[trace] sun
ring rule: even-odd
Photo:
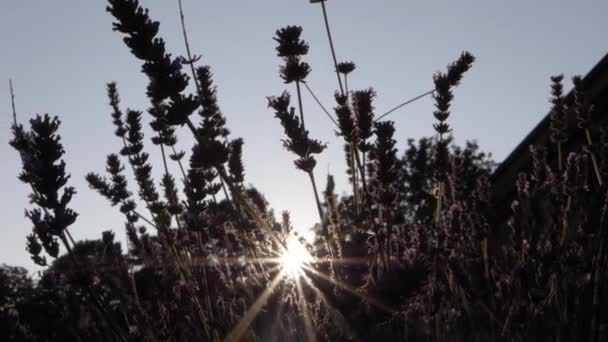
[[[295,279],[302,275],[302,268],[307,264],[312,262],[313,258],[302,243],[298,239],[296,235],[290,235],[286,241],[286,248],[280,258],[280,262],[283,270],[287,276]]]

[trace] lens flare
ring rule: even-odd
[[[298,239],[296,235],[290,235],[287,239],[286,244],[286,248],[281,257],[280,260],[283,270],[287,276],[296,279],[302,274],[302,268],[307,264],[313,262],[313,258],[302,243]]]

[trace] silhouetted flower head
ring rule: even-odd
[[[475,60],[475,57],[467,51],[464,51],[456,62],[448,65],[448,70],[446,76],[448,82],[451,87],[459,86],[463,76],[471,67]]]
[[[311,70],[309,64],[303,61],[298,57],[293,56],[285,57],[285,65],[280,67],[280,73],[281,77],[284,81],[287,84],[298,81],[303,81],[307,77]]]
[[[284,92],[281,96],[268,98],[269,106],[275,110],[275,116],[280,120],[285,132],[287,139],[283,140],[284,147],[301,158],[294,162],[296,167],[306,172],[312,171],[316,164],[313,154],[320,154],[326,147],[326,145],[317,140],[308,138],[309,133],[302,125],[299,119],[295,113],[295,108],[289,107],[290,101],[290,93]]]
[[[213,83],[213,75],[209,66],[202,66],[196,69],[197,77],[199,81],[200,89],[199,97],[202,107],[198,114],[203,118],[197,130],[197,143],[193,149],[193,153],[191,161],[191,166],[197,168],[213,168],[224,164],[229,159],[229,147],[225,139],[229,134],[229,130],[225,126],[226,122],[217,102],[217,90]]]
[[[338,106],[334,108],[336,115],[340,131],[336,133],[338,136],[342,136],[346,142],[350,143],[356,141],[356,127],[352,112],[350,107],[348,103],[348,96],[340,94],[339,92],[335,92],[335,98]]]
[[[36,234],[31,234],[27,236],[26,249],[30,254],[31,258],[36,265],[43,266],[47,266],[47,262],[46,257],[41,255],[43,247],[40,243],[38,238],[37,238]],[[59,247],[56,244],[53,249]],[[53,243],[57,244],[56,239]]]
[[[199,95],[203,107],[199,113],[203,120],[198,130],[200,135],[209,137],[211,139],[224,138],[229,135],[229,131],[226,127],[226,121],[219,107],[217,100],[217,89],[213,82],[213,74],[209,66],[200,66],[196,71],[198,80],[199,80],[201,93]]]
[[[147,62],[143,67],[144,72],[150,77],[152,83],[166,83],[159,80],[167,81],[170,79],[175,82],[169,82],[164,85],[179,85],[184,86],[178,92],[184,89],[187,83],[185,80],[185,75],[178,73],[182,66],[177,62],[171,61],[170,56],[166,54],[164,41],[160,38],[156,37],[158,33],[160,24],[150,19],[148,10],[141,8],[138,0],[109,0],[107,10],[116,18],[117,22],[113,23],[113,29],[127,35],[124,39],[125,44],[130,48],[134,56]],[[168,95],[174,91],[162,91],[151,85],[149,87],[149,95],[160,100],[170,96]],[[158,86],[163,87],[163,84],[157,84]]]
[[[354,91],[352,94],[352,108],[356,119],[357,131],[357,135],[360,144],[359,148],[363,151],[369,150],[369,146],[364,142],[373,135],[374,108],[372,103],[376,96],[375,91],[371,88],[368,89],[359,91]]]
[[[349,143],[343,144],[343,148],[345,155],[346,169],[346,173],[348,176],[350,184],[351,183],[353,182],[353,171],[352,166],[351,168],[353,162],[352,157],[352,145]]]
[[[337,68],[339,73],[341,73],[345,75],[347,75],[354,71],[356,68],[356,66],[354,62],[339,62]]]
[[[458,60],[448,65],[446,73],[437,72],[433,77],[435,87],[435,91],[433,95],[436,109],[433,113],[438,122],[433,124],[434,129],[440,135],[440,140],[437,144],[436,148],[434,169],[436,179],[441,181],[445,178],[445,174],[449,165],[449,155],[448,144],[443,138],[444,135],[450,132],[450,128],[446,121],[450,114],[450,108],[453,97],[452,88],[459,85],[462,79],[464,73],[470,69],[475,59],[471,54],[465,51],[461,55]]]
[[[86,181],[89,183],[89,187],[97,191],[101,195],[106,198],[112,200],[112,193],[111,186],[108,181],[104,178],[94,173],[90,173],[85,176]]]
[[[195,96],[191,95],[185,96],[180,94],[171,98],[171,99],[167,107],[166,116],[168,126],[169,125],[184,125],[190,116],[200,105],[199,99]]]
[[[123,114],[119,107],[120,101],[117,89],[116,83],[111,82],[107,86],[107,91],[108,97],[110,101],[109,103],[113,110],[112,115],[113,123],[116,127],[115,134],[119,137],[123,137],[126,132],[124,126],[123,117],[122,119]]]
[[[172,109],[168,104],[164,103],[160,104],[156,103],[152,107],[148,109],[148,112],[154,119],[150,122],[150,126],[156,134],[151,139],[152,143],[156,145],[162,145],[173,146],[177,141],[174,128],[170,126],[167,112]],[[180,120],[176,117],[181,115],[174,112],[172,120]],[[175,105],[180,106],[180,103]]]
[[[298,26],[287,26],[287,27],[277,30],[275,40],[278,44],[277,48],[276,48],[278,56],[283,58],[285,64],[280,67],[280,77],[288,84],[294,82],[299,82],[305,80],[311,70],[310,65],[302,60],[302,56],[308,53],[309,47],[307,43],[300,38],[302,32],[302,28]]]
[[[165,173],[162,178],[161,185],[164,190],[164,195],[167,202],[167,210],[169,214],[174,215],[180,215],[183,209],[179,200],[178,195],[177,189],[174,178],[170,175],[172,174]]]
[[[181,214],[187,228],[193,231],[202,231],[206,226],[206,221],[203,214],[207,207],[206,199],[209,194],[210,196],[208,180],[215,178],[215,174],[211,175],[205,175],[205,171],[201,170],[202,169],[191,168],[188,172],[184,188],[184,192],[186,196],[185,207],[185,211]]]
[[[111,193],[112,194],[111,199],[113,205],[120,203],[128,199],[132,194],[127,190],[127,184],[126,177],[123,175],[124,167],[121,163],[118,156],[114,154],[110,154],[107,159],[106,166],[106,170],[111,176],[111,180],[112,184]]]
[[[28,247],[33,261],[41,265],[46,265],[46,260],[40,254],[42,246],[47,254],[54,258],[58,257],[59,249],[58,238],[62,239],[67,228],[75,222],[78,214],[68,207],[73,196],[76,192],[74,188],[66,185],[70,177],[65,170],[65,163],[62,159],[65,152],[60,137],[57,133],[60,123],[57,117],[52,118],[48,115],[38,116],[30,120],[31,131],[27,132],[19,125],[13,125],[14,138],[10,142],[11,146],[17,150],[21,156],[23,168],[19,178],[22,182],[29,184],[34,192],[30,195],[31,203],[38,206],[25,212],[33,225],[33,234],[28,237]]]
[[[135,178],[139,188],[139,196],[146,204],[150,210],[158,214],[163,210],[163,206],[159,201],[160,197],[158,193],[152,177],[152,167],[148,161],[149,155],[143,151],[143,142],[144,136],[142,132],[141,119],[141,112],[138,111],[128,110],[126,115],[125,126],[127,131],[126,138],[127,145],[121,152],[121,154],[129,157],[131,165],[133,166]]]
[[[298,26],[287,26],[276,31],[276,35],[273,39],[279,44],[276,48],[277,54],[280,57],[290,57],[306,55],[309,50],[309,46],[306,42],[301,39],[302,27]]]
[[[314,169],[316,165],[316,161],[314,157],[312,156],[307,156],[301,158],[294,161],[294,163],[297,168],[306,172],[310,172]],[[290,149],[287,147],[287,143],[286,144],[284,141],[286,148]]]
[[[398,195],[394,186],[398,178],[397,162],[397,157],[396,141],[393,137],[395,130],[393,121],[383,121],[374,124],[375,129],[374,131],[377,138],[373,146],[370,154],[370,158],[372,162],[373,170],[373,183],[375,190],[376,201],[386,207],[392,206]]]
[[[436,109],[434,112],[434,116],[439,122],[434,125],[436,131],[440,134],[444,134],[449,132],[449,127],[445,122],[450,114],[450,106],[453,99],[453,94],[451,88],[459,85],[464,73],[469,70],[475,59],[469,52],[463,52],[457,61],[447,66],[447,73],[436,73],[433,78],[435,85],[435,91],[434,95]]]
[[[239,138],[231,141],[230,146],[230,155],[228,161],[228,166],[233,182],[238,184],[244,182],[244,165],[242,159],[242,148],[244,143],[243,139]]]
[[[174,153],[172,153],[168,156],[174,161],[181,161],[185,155],[186,154],[185,151],[177,151]]]
[[[113,23],[113,29],[125,34],[124,42],[131,50],[134,56],[144,61],[142,71],[149,77],[149,83],[147,87],[147,94],[151,101],[154,108],[151,112],[158,121],[153,128],[158,132],[163,131],[164,137],[157,137],[155,143],[160,143],[173,133],[164,129],[163,125],[182,125],[195,110],[194,103],[196,99],[190,96],[181,95],[188,85],[189,77],[182,70],[182,64],[179,58],[172,59],[171,54],[166,52],[164,39],[158,37],[159,23],[150,19],[147,9],[141,7],[138,0],[108,0],[107,11],[113,15],[117,21]],[[167,99],[171,99],[169,107],[161,110],[163,102]]]
[[[142,152],[143,148],[143,137],[141,122],[141,112],[130,110],[128,110],[126,117],[126,131],[127,129],[126,139],[128,144],[120,153],[125,156],[130,156]]]
[[[330,174],[328,174],[327,177],[326,187],[324,193],[325,197],[328,198],[333,196],[335,191],[335,183],[334,176]]]
[[[563,75],[559,75],[551,77],[551,97],[550,101],[552,105],[552,110],[550,118],[551,120],[551,141],[555,143],[562,143],[566,141],[566,130],[567,126],[566,119],[566,107],[563,92]]]
[[[229,149],[226,143],[216,140],[205,139],[204,137],[199,139],[192,151],[192,166],[198,168],[213,168],[219,165],[223,165],[228,160],[229,154]]]
[[[581,76],[574,76],[572,80],[574,87],[574,110],[576,115],[578,127],[582,129],[589,129],[594,110],[594,106],[587,103],[586,100],[585,88]]]

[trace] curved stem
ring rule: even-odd
[[[402,103],[393,108],[381,115],[373,121],[375,122],[379,122],[378,121],[392,113],[401,108],[420,99],[432,94],[436,91],[433,89],[413,98]]]
[[[338,124],[329,112],[321,102],[309,86],[307,82],[303,81],[302,82],[305,87],[316,102],[329,119],[333,122],[336,127],[339,128]]]

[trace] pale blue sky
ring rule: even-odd
[[[432,74],[454,59],[466,48],[479,58],[457,91],[451,121],[457,140],[475,139],[500,162],[547,112],[548,80],[552,74],[565,73],[567,77],[589,71],[608,51],[606,43],[608,1],[602,0],[425,1],[385,0],[329,0],[327,4],[339,59],[356,61],[358,69],[350,79],[351,88],[373,87],[378,91],[377,112],[381,113],[402,101],[432,88]],[[139,72],[140,63],[131,56],[117,33],[111,31],[112,18],[105,11],[105,1],[61,0],[2,0],[0,4],[0,38],[3,53],[0,59],[0,113],[1,194],[0,199],[0,262],[32,266],[24,246],[30,226],[22,214],[27,202],[27,188],[16,180],[20,165],[17,154],[8,147],[10,116],[8,78],[14,78],[19,119],[24,122],[35,113],[49,113],[60,117],[71,182],[78,190],[73,206],[81,215],[71,231],[77,238],[98,237],[102,230],[113,229],[120,238],[124,235],[121,214],[88,188],[82,177],[89,171],[102,172],[106,154],[118,151],[118,142],[113,136],[105,92],[106,82],[117,81],[124,107],[147,109],[145,93],[146,78]],[[212,66],[219,89],[220,104],[234,135],[244,137],[247,180],[262,191],[277,211],[290,210],[297,226],[308,227],[316,220],[316,212],[307,176],[293,168],[293,158],[281,145],[282,129],[266,105],[266,96],[278,94],[285,88],[277,74],[279,59],[275,57],[273,35],[276,29],[288,24],[304,26],[304,38],[310,42],[311,52],[307,59],[313,70],[308,81],[328,108],[333,106],[332,97],[336,82],[319,6],[309,4],[307,0],[184,0],[193,50]],[[329,142],[329,148],[320,158],[316,172],[322,184],[328,169],[342,178],[343,164],[342,144],[334,137],[332,125],[308,96],[305,100],[307,124],[313,136]],[[427,98],[392,114],[401,148],[408,137],[432,135],[432,102]],[[184,54],[177,13],[177,0],[147,0],[142,2],[161,23],[161,33],[174,54]],[[182,141],[189,146],[192,138],[184,132]],[[338,186],[343,190],[346,184],[340,179]],[[154,158],[159,157],[155,150],[149,149]]]

